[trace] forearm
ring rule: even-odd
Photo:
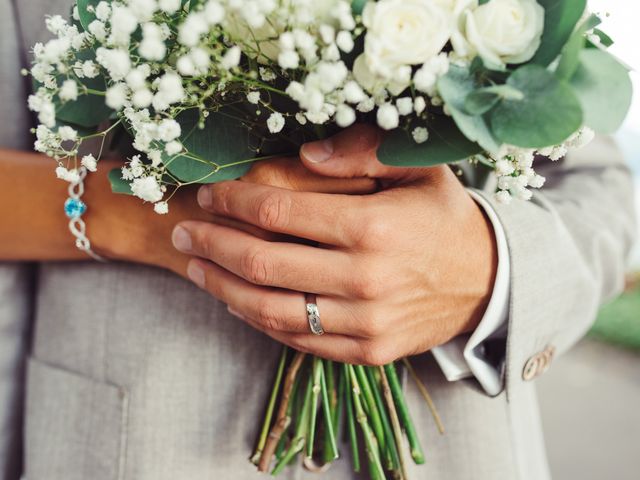
[[[68,228],[68,219],[62,210],[67,194],[68,183],[56,178],[52,160],[40,154],[2,149],[0,153],[0,217],[2,221],[0,225],[0,261],[69,261],[90,260],[87,255],[76,248],[74,238]],[[191,213],[198,215],[193,191],[174,203],[176,212],[167,216],[156,215],[150,206],[133,197],[113,194],[107,176],[109,171],[122,163],[116,159],[104,159],[99,162],[98,171],[87,175],[83,200],[89,206],[84,218],[87,224],[87,234],[95,251],[109,259],[132,261],[161,266],[178,271],[182,268],[181,256],[173,251],[170,244],[170,231],[175,222]],[[194,197],[192,202],[188,200],[188,196]]]
[[[84,255],[75,248],[73,238],[67,228],[68,219],[65,217],[62,206],[67,196],[67,184],[56,178],[54,171],[54,163],[43,155],[13,150],[0,149],[0,217],[2,221],[0,225],[0,261],[34,261],[83,259]]]

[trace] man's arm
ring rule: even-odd
[[[498,215],[506,233],[511,262],[511,292],[507,341],[506,380],[508,389],[523,381],[532,380],[546,371],[556,352],[561,354],[578,341],[592,325],[600,305],[620,292],[623,286],[626,257],[633,243],[636,231],[631,176],[620,153],[610,139],[599,138],[583,149],[571,152],[564,160],[556,163],[545,160],[537,161],[537,171],[547,178],[547,184],[528,202],[516,201],[507,207],[497,203],[490,194],[486,196]]]

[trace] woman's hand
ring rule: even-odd
[[[335,360],[360,364],[385,364],[400,357],[420,353],[476,327],[490,298],[497,265],[496,245],[490,223],[447,166],[424,169],[394,169],[378,163],[375,153],[379,144],[379,132],[359,125],[327,141],[306,145],[300,153],[306,166],[317,173],[342,177],[366,177],[382,179],[386,188],[378,193],[361,196],[300,192],[236,181],[202,187],[198,196],[202,208],[218,216],[238,220],[268,231],[306,239],[314,244],[269,241],[240,230],[216,223],[194,221],[181,223],[173,233],[174,245],[184,253],[198,257],[189,263],[188,274],[195,283],[228,304],[230,312],[276,339],[295,348]],[[318,294],[317,302],[326,336],[311,335],[306,316],[304,295],[300,291]]]
[[[170,213],[166,215],[157,215],[150,206],[144,204],[136,197],[112,194],[107,176],[109,169],[121,166],[120,160],[101,161],[99,171],[87,177],[86,200],[91,209],[86,218],[88,230],[94,249],[106,258],[146,264],[164,268],[186,277],[189,256],[176,251],[171,242],[171,233],[178,222],[186,220],[215,222],[248,232],[257,237],[270,240],[283,239],[285,235],[278,235],[231,218],[218,217],[198,207],[196,187],[188,187],[179,191],[170,201]],[[317,192],[365,193],[373,191],[376,185],[371,179],[339,179],[318,175],[305,168],[298,159],[284,158],[256,163],[242,181],[275,186],[279,188]]]

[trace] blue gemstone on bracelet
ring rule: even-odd
[[[80,199],[68,198],[64,205],[64,209],[65,213],[70,219],[74,219],[79,218],[86,212],[87,208],[86,204],[82,201]]]

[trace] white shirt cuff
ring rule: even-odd
[[[491,363],[485,354],[484,344],[489,339],[506,339],[510,291],[510,257],[504,229],[491,205],[482,197],[472,190],[467,190],[470,195],[486,213],[494,229],[498,254],[498,266],[492,295],[484,315],[476,330],[471,334],[462,335],[441,346],[432,349],[432,353],[448,381],[456,381],[474,376],[488,395],[497,396],[502,390],[503,383],[502,376],[502,368]]]

